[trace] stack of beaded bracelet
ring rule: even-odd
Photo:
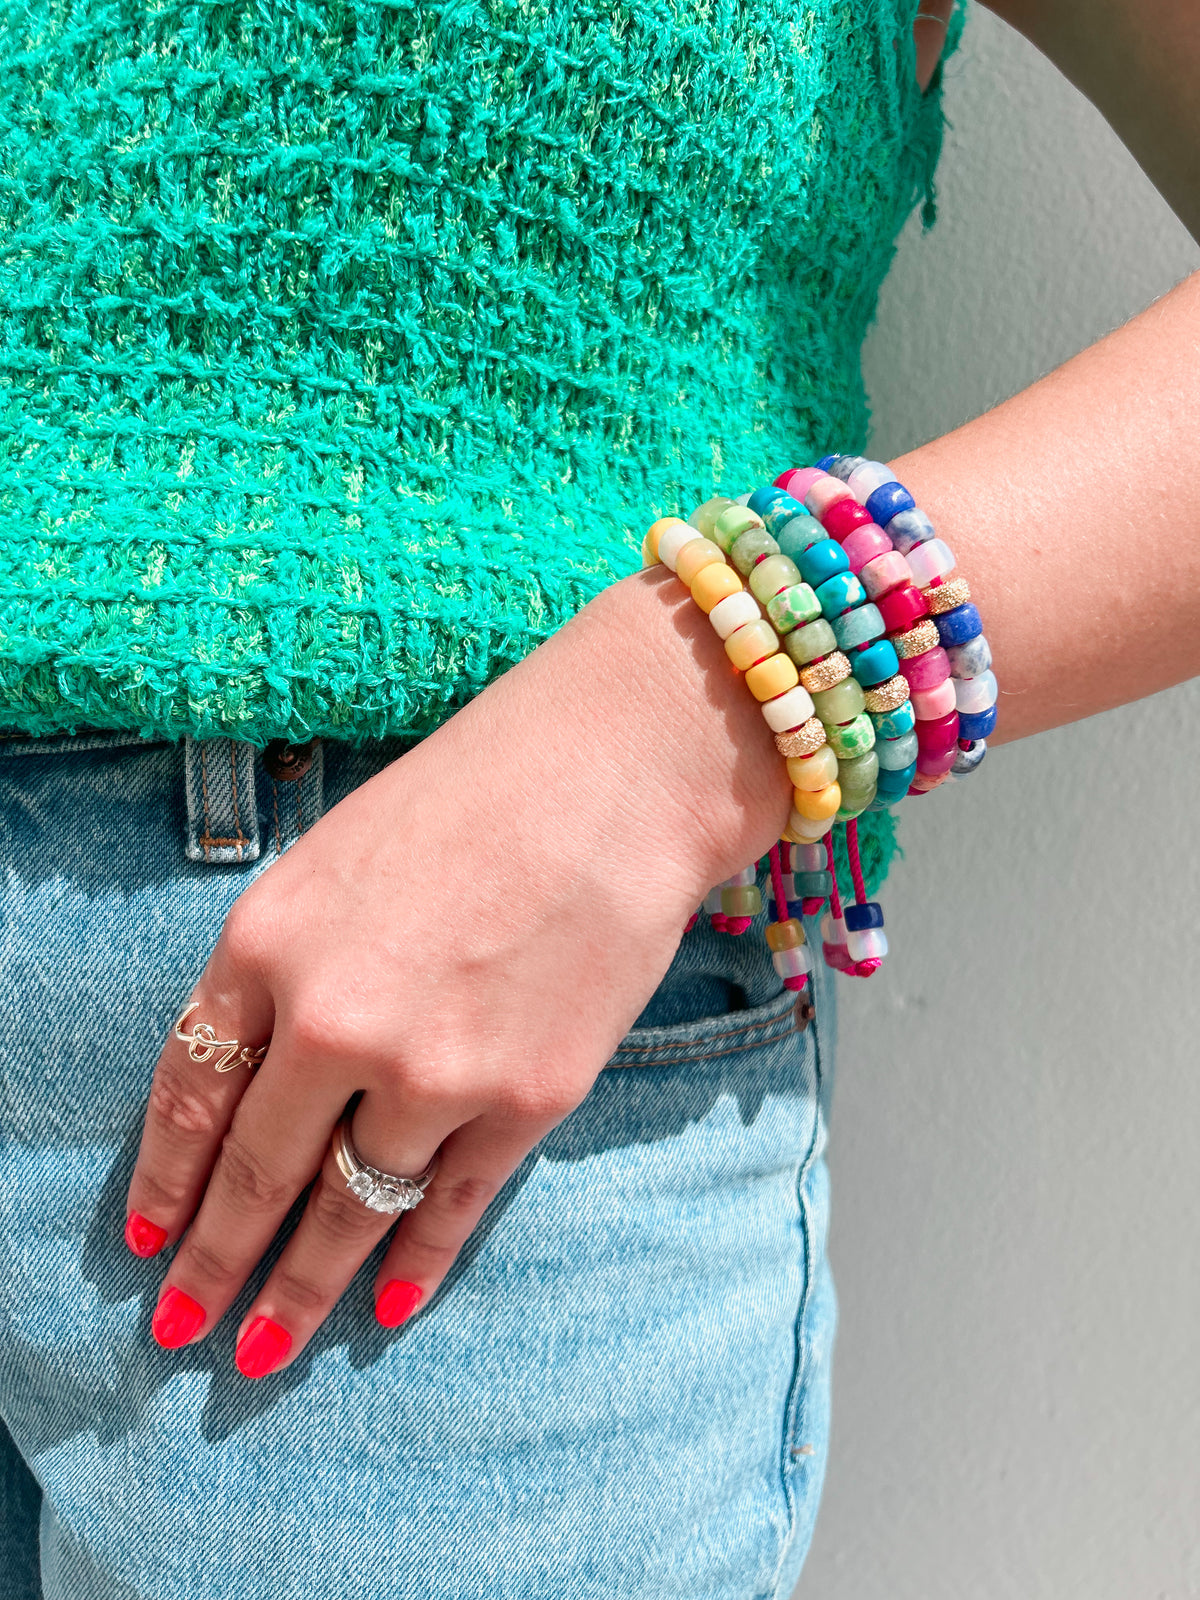
[[[686,582],[760,702],[793,781],[793,804],[783,848],[800,851],[799,868],[775,846],[769,855],[777,920],[766,931],[774,965],[789,988],[801,988],[811,967],[802,926],[790,903],[798,892],[803,913],[815,913],[828,897],[831,911],[822,919],[823,953],[828,965],[863,976],[877,968],[888,947],[880,907],[866,898],[857,845],[857,816],[976,769],[995,721],[996,687],[978,613],[950,552],[887,467],[861,458],[828,456],[813,468],[788,470],[772,485],[733,502],[720,496],[696,509],[687,524],[665,517],[651,527],[642,553],[649,564],[661,559]],[[718,930],[742,933],[762,907],[752,866],[709,893],[704,906]],[[831,828],[843,822],[857,903],[842,912],[837,889]]]

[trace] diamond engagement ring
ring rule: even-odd
[[[424,1171],[414,1177],[397,1176],[377,1170],[362,1161],[353,1145],[350,1128],[353,1111],[349,1111],[340,1119],[333,1141],[335,1160],[351,1191],[369,1209],[391,1215],[414,1208],[424,1197],[424,1193],[437,1167],[438,1159],[436,1154]]]

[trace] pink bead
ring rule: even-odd
[[[900,662],[899,667],[901,673],[909,683],[911,691],[919,691],[933,688],[950,677],[950,663],[945,650],[938,645],[920,655]]]
[[[916,773],[908,791],[910,795],[928,792],[949,780],[951,774],[948,770],[938,774],[924,774],[920,772]]]
[[[959,733],[959,719],[956,711],[936,719],[916,719],[915,730],[920,751],[930,755],[940,755],[956,749]]]
[[[864,565],[858,573],[870,599],[875,600],[903,584],[911,582],[911,571],[905,556],[891,548],[888,552],[879,555]]]
[[[830,536],[841,542],[857,528],[873,525],[870,513],[851,496],[846,498],[833,501],[820,516],[821,522]]]
[[[814,482],[829,475],[815,468],[805,468],[803,469],[791,469],[775,480],[775,486],[779,487],[795,499],[803,502],[808,491]]]
[[[947,679],[932,688],[921,691],[913,692],[910,696],[915,716],[920,720],[937,720],[955,709],[954,679]]]
[[[852,498],[845,484],[828,474],[823,474],[808,489],[804,497],[804,502],[809,512],[817,517],[821,517],[823,512],[839,500]],[[788,492],[794,495],[794,491],[789,489]]]
[[[873,524],[868,524],[854,529],[842,540],[842,547],[850,563],[851,570],[858,575],[866,564],[888,554],[895,554],[889,537],[884,531]]]
[[[917,775],[934,776],[948,772],[953,765],[958,753],[957,748],[953,746],[950,750],[938,753],[920,751],[917,758]]]

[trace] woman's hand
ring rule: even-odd
[[[190,1060],[187,1044],[169,1037],[157,1066],[129,1200],[131,1247],[146,1254],[187,1234],[166,1278],[153,1324],[159,1342],[172,1348],[205,1336],[225,1314],[303,1189],[315,1180],[303,1217],[239,1329],[237,1363],[246,1376],[260,1376],[296,1358],[394,1219],[369,1209],[351,1193],[331,1154],[331,1135],[349,1099],[361,1090],[352,1139],[364,1162],[392,1174],[417,1174],[441,1152],[426,1198],[400,1221],[376,1283],[376,1316],[394,1326],[436,1289],[487,1206],[533,1145],[580,1102],[668,968],[685,922],[708,888],[766,850],[787,821],[790,784],[761,715],[687,591],[661,568],[619,582],[430,737],[338,803],[236,901],[192,998],[199,1003],[184,1028],[206,1023],[219,1039],[269,1047],[258,1072]]]

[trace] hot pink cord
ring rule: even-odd
[[[857,820],[855,817],[847,825],[846,832],[848,853],[851,872],[854,884],[856,900],[859,905],[866,903],[867,897],[859,853]]]
[[[832,886],[829,897],[831,913],[835,919],[841,919],[842,911],[837,881],[832,828],[825,838],[828,868],[832,879]]]
[[[776,908],[776,919],[781,921],[787,918],[788,910],[783,881],[783,872],[779,840],[770,847],[769,855],[772,886]]]

